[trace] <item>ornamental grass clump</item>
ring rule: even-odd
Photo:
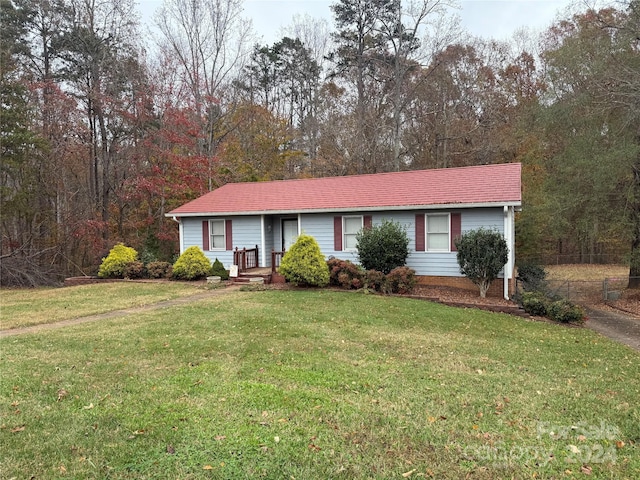
[[[99,268],[98,277],[103,278],[124,278],[128,264],[138,261],[137,260],[138,254],[136,250],[121,243],[118,243],[112,248],[107,256],[103,260]]]
[[[295,285],[321,287],[326,286],[329,282],[329,268],[316,240],[311,235],[301,234],[283,257],[279,269],[279,273],[284,276],[286,281]]]
[[[212,265],[203,252],[198,246],[193,246],[186,249],[184,252],[173,265],[172,278],[178,280],[197,280],[202,279],[210,275]]]

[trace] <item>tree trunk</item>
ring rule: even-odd
[[[630,208],[632,235],[631,254],[629,276],[629,289],[640,289],[640,156],[633,167],[633,200]]]

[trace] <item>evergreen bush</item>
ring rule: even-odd
[[[546,277],[546,272],[543,266],[535,263],[525,263],[518,266],[518,277],[522,285],[524,291],[542,291],[546,289],[545,283]]]
[[[201,249],[197,246],[191,246],[184,251],[173,265],[172,278],[179,280],[198,280],[210,275],[212,265]]]
[[[527,291],[522,294],[520,301],[524,310],[531,315],[540,316],[546,316],[548,307],[550,301],[544,293],[533,291]]]
[[[225,281],[229,279],[229,271],[225,269],[224,265],[220,262],[218,258],[216,258],[212,266],[211,273],[211,275],[220,277],[222,281]]]
[[[497,278],[508,259],[508,247],[503,235],[496,231],[480,228],[467,232],[455,240],[457,251],[457,259],[461,273],[479,287],[481,298],[486,297],[486,293],[492,281]]]
[[[405,229],[397,222],[385,220],[380,224],[361,229],[356,236],[357,244],[356,246],[360,263],[365,270],[377,270],[387,274],[397,267],[404,266],[409,253],[409,239]]]
[[[562,300],[557,300],[551,303],[548,308],[548,317],[555,321],[565,323],[583,323],[586,318],[586,313],[583,308],[567,300],[561,299]]]
[[[311,236],[302,234],[284,255],[280,264],[279,273],[284,276],[286,281],[296,285],[307,286],[316,286],[320,287],[329,284],[329,267],[315,239]]]
[[[128,264],[137,260],[138,254],[136,250],[119,243],[112,248],[107,256],[103,260],[99,268],[98,277],[103,278],[124,278],[125,274],[125,270]]]

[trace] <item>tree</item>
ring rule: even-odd
[[[508,260],[508,246],[503,236],[498,232],[481,228],[470,231],[455,240],[455,245],[457,249],[457,259],[461,273],[471,280],[480,290],[480,295],[483,299],[492,281],[496,279]]]
[[[208,184],[209,191],[215,188],[215,162],[221,142],[227,132],[224,128],[226,115],[233,111],[233,81],[242,69],[247,52],[251,23],[241,18],[242,0],[168,0],[156,14],[156,24],[161,34],[159,46],[163,56],[176,60],[178,69],[173,89],[188,91],[187,104],[192,108],[199,123],[199,137],[198,154],[206,158],[209,165]]]
[[[549,89],[544,119],[547,130],[549,147],[544,165],[547,175],[547,207],[557,215],[551,229],[555,240],[571,247],[584,256],[614,251],[627,244],[630,259],[629,286],[640,289],[640,108],[640,59],[637,48],[637,39],[640,35],[640,2],[632,1],[625,12],[613,9],[590,10],[558,23],[548,31],[543,57],[547,68]]]
[[[356,247],[361,265],[367,270],[375,270],[383,272],[385,275],[392,271],[394,268],[404,266],[409,253],[408,245],[409,241],[406,230],[397,222],[385,220],[380,224],[366,227],[359,231],[356,237],[357,243]]]

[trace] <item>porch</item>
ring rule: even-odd
[[[244,248],[235,247],[233,254],[233,265],[237,267],[237,276],[230,277],[234,283],[242,283],[261,282],[265,284],[274,283],[284,283],[284,278],[278,272],[281,260],[286,252],[271,250],[271,266],[260,266],[260,254],[258,244],[253,248]]]

